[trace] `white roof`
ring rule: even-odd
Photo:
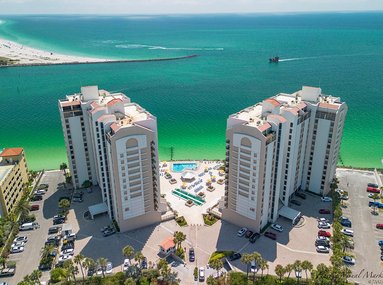
[[[293,221],[302,214],[298,211],[294,209],[290,208],[286,206],[283,206],[279,211],[279,215],[283,217],[287,218]]]
[[[88,209],[90,213],[92,218],[96,215],[99,214],[103,213],[108,212],[108,208],[106,204],[104,203],[100,203],[88,207]]]

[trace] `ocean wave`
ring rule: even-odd
[[[116,48],[135,49],[140,49],[159,50],[178,50],[197,51],[221,51],[225,49],[221,47],[216,48],[204,47],[172,47],[156,46],[141,44],[119,44],[115,45]]]
[[[4,24],[5,22],[5,20],[0,20],[0,25]]]

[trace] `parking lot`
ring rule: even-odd
[[[18,236],[24,236],[28,237],[28,241],[23,252],[9,255],[9,261],[16,261],[17,264],[16,273],[13,277],[7,278],[2,278],[1,282],[8,282],[8,284],[16,284],[23,279],[25,275],[29,274],[38,267],[40,259],[40,254],[45,242],[47,236],[48,230],[52,225],[52,218],[57,212],[57,204],[58,198],[56,198],[57,194],[63,187],[64,176],[59,170],[54,172],[46,172],[41,179],[41,183],[46,183],[50,185],[47,192],[44,196],[44,201],[39,201],[31,202],[30,205],[40,205],[40,210],[31,212],[36,215],[36,222],[39,222],[40,227],[34,230],[20,232]],[[42,278],[42,280],[49,280],[46,278]]]
[[[367,183],[378,183],[373,172],[369,171],[363,171],[344,169],[337,169],[337,176],[340,182],[338,187],[349,192],[349,201],[346,202],[343,210],[343,214],[351,219],[354,232],[354,236],[355,248],[353,252],[356,260],[356,265],[350,267],[353,273],[352,281],[356,281],[362,284],[383,284],[383,278],[379,277],[375,278],[366,278],[365,273],[370,272],[379,275],[383,268],[383,264],[380,258],[380,249],[378,245],[378,241],[383,239],[383,230],[376,229],[376,223],[382,223],[382,218],[383,212],[380,210],[378,215],[372,214],[372,208],[368,207],[368,201],[370,200],[366,191]]]

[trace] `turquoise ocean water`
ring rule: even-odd
[[[349,109],[341,151],[342,163],[358,167],[380,167],[383,156],[383,13],[329,14],[239,15],[175,16],[121,16],[117,17],[97,16],[1,16],[0,36],[29,46],[66,54],[125,59],[137,59],[180,56],[198,54],[197,58],[175,61],[6,68],[0,70],[0,147],[21,146],[25,147],[29,166],[34,169],[56,168],[66,157],[57,104],[58,99],[79,91],[81,85],[97,84],[100,88],[113,91],[121,91],[158,117],[160,159],[169,159],[172,146],[175,159],[224,159],[226,119],[229,115],[272,95],[282,92],[294,92],[303,85],[320,86],[324,93],[339,96],[348,103]],[[268,64],[268,57],[278,55],[284,60],[278,64]]]

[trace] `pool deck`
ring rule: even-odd
[[[207,209],[210,208],[216,204],[224,194],[224,184],[221,185],[216,182],[211,183],[216,189],[212,192],[206,190],[207,186],[206,185],[207,180],[211,178],[211,176],[215,176],[217,180],[225,177],[219,175],[219,170],[214,169],[215,166],[224,164],[220,161],[173,161],[171,162],[167,162],[165,167],[163,162],[160,165],[160,171],[161,175],[160,178],[161,194],[165,194],[165,198],[171,204],[172,208],[178,212],[179,216],[184,216],[188,223],[189,224],[194,224],[204,225],[203,221],[202,214],[206,213]],[[177,188],[182,189],[182,185],[181,176],[183,172],[172,172],[172,163],[192,163],[195,162],[199,165],[195,171],[187,169],[185,171],[194,173],[196,177],[194,181],[190,183],[186,183],[187,186],[184,190],[192,194],[196,195],[200,192],[205,192],[205,201],[207,202],[200,206],[196,205],[189,207],[185,205],[186,201],[172,194],[172,190]],[[196,186],[203,186],[203,189],[196,192],[192,189],[188,189],[190,185],[201,179],[203,181]],[[164,177],[165,171],[168,171],[178,182],[174,184],[170,184],[169,180]],[[212,168],[207,172],[205,172],[205,168]],[[202,172],[204,176],[199,176]]]

